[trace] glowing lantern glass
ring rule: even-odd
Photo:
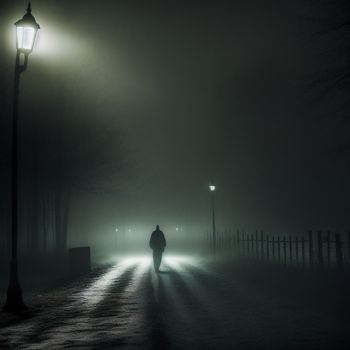
[[[15,23],[16,29],[16,39],[17,50],[24,53],[24,54],[28,54],[32,52],[34,45],[37,32],[40,27],[31,13],[31,6],[29,2],[27,9],[27,11],[23,18]]]
[[[215,191],[216,187],[215,185],[210,185],[209,187],[210,191]]]

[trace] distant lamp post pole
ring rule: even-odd
[[[116,226],[115,230],[116,234],[116,249],[118,249],[119,242],[118,235],[119,230]]]
[[[216,186],[215,186],[212,181],[209,186],[209,189],[211,193],[211,198],[212,216],[212,230],[213,248],[213,255],[215,259],[216,257],[216,236],[215,217],[215,194]]]
[[[10,276],[6,302],[3,309],[10,312],[19,312],[26,308],[22,298],[22,292],[18,278],[18,258],[17,254],[18,222],[18,168],[17,164],[18,160],[18,144],[17,140],[18,118],[18,104],[19,96],[20,74],[26,70],[28,62],[28,57],[33,49],[37,32],[40,27],[31,13],[31,6],[29,2],[26,13],[20,20],[15,23],[16,29],[16,44],[17,50],[15,62],[14,81],[13,111],[12,128],[12,203],[12,216],[11,221],[12,229],[11,236],[12,244],[11,255]],[[23,60],[20,59],[23,55]]]

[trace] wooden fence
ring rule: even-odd
[[[346,267],[350,268],[350,231],[342,235],[340,232],[322,231],[321,230],[316,232],[310,231],[305,235],[298,236],[286,235],[270,235],[261,231],[257,231],[253,234],[247,234],[244,230],[233,232],[229,229],[228,231],[216,233],[216,251],[218,255],[232,255],[257,259],[269,262],[305,267],[312,267],[329,268],[336,267],[340,269]],[[208,233],[208,244],[213,251],[213,240],[212,233]]]

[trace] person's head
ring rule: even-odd
[[[156,230],[159,231],[159,225],[156,225]]]

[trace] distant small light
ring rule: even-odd
[[[211,192],[215,191],[216,187],[215,185],[210,185],[209,187],[210,191],[213,191]]]
[[[115,230],[117,233],[119,231],[117,227]]]
[[[179,229],[180,228],[176,227],[176,231],[179,231]]]
[[[131,232],[131,229],[128,229],[128,232]]]

